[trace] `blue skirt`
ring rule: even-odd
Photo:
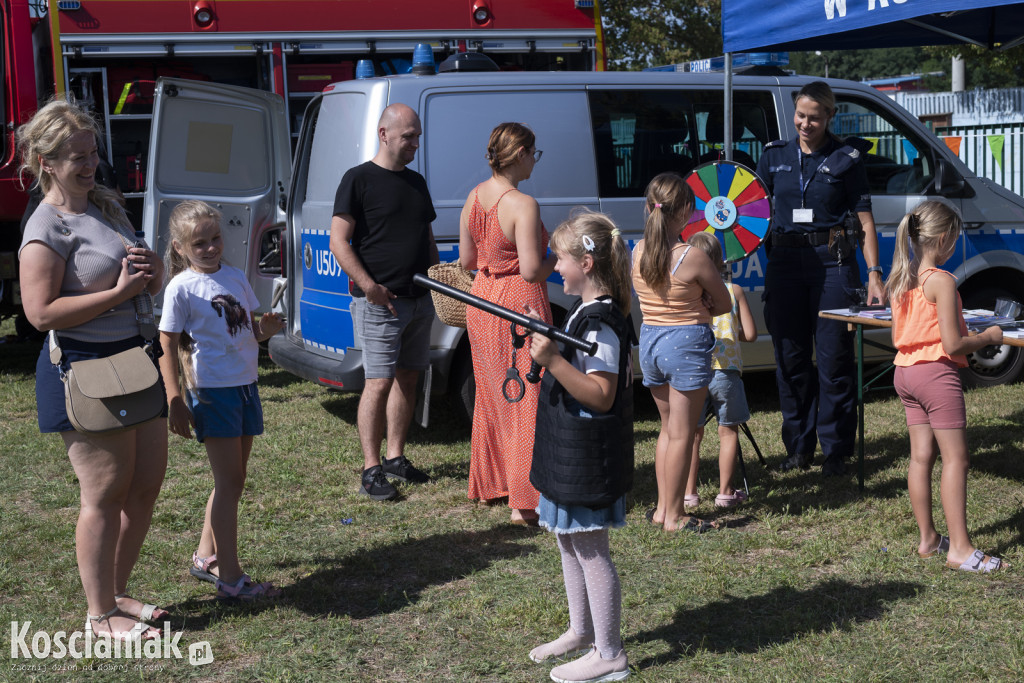
[[[626,525],[626,500],[625,493],[608,507],[595,509],[579,505],[562,505],[551,501],[541,494],[537,511],[539,515],[539,524],[544,528],[558,534],[592,531],[609,528],[620,528]]]

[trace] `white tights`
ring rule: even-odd
[[[619,577],[610,556],[608,529],[556,535],[561,557],[570,617],[570,625],[577,635],[594,634],[594,642],[604,659],[614,658],[622,648],[620,627],[621,607],[621,591]]]

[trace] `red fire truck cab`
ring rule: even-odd
[[[358,60],[371,60],[376,76],[408,72],[416,44],[429,44],[437,62],[455,52],[483,52],[505,70],[603,70],[604,60],[594,0],[207,0],[149,0],[140,3],[115,0],[1,0],[3,32],[0,48],[4,77],[5,144],[0,169],[0,276],[3,280],[0,319],[17,311],[16,253],[21,233],[16,229],[25,206],[25,195],[17,184],[13,132],[53,93],[69,92],[93,110],[103,130],[102,152],[113,167],[133,221],[141,227],[155,81],[164,76],[256,88],[280,96],[295,139],[308,101],[330,83],[353,78]],[[255,255],[245,268],[263,269],[269,277],[280,270],[280,260],[273,258],[276,224],[284,217],[269,211],[267,230],[249,230],[260,244],[248,246]]]

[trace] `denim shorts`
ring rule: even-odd
[[[396,368],[423,371],[429,366],[430,334],[435,314],[431,295],[425,295],[417,298],[396,298],[390,302],[397,312],[397,316],[391,314],[387,307],[368,303],[364,296],[353,298],[350,308],[356,336],[361,346],[365,379],[395,378]]]
[[[233,438],[258,435],[264,432],[263,413],[258,392],[257,383],[233,387],[203,388],[193,388],[188,391],[188,402],[193,416],[197,441],[201,443],[207,438]]]
[[[710,406],[720,426],[737,426],[749,421],[750,415],[741,374],[738,370],[714,370],[712,379],[708,387],[709,391],[705,404],[705,414]]]
[[[640,365],[643,375],[643,386],[654,387],[668,384],[677,391],[692,391],[708,386],[712,375],[712,356],[715,345],[715,336],[708,324],[668,326],[655,326],[642,324],[640,336]]]
[[[64,385],[60,378],[60,372],[50,363],[48,342],[44,342],[36,367],[36,393],[38,424],[41,433],[56,433],[75,430],[66,413]],[[141,347],[146,341],[140,336],[111,342],[84,342],[62,337],[60,343],[63,353],[62,368],[67,369],[73,361],[89,360],[107,357],[134,347]],[[161,417],[167,418],[166,399]],[[164,388],[162,375],[159,381],[162,392]]]

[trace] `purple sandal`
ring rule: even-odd
[[[209,569],[217,564],[216,553],[204,558],[200,557],[194,552],[192,558],[192,565],[189,569],[189,573],[194,577],[200,580],[216,584],[220,578],[210,572]]]
[[[275,587],[271,582],[256,583],[245,573],[233,584],[229,584],[220,580],[216,580],[217,596],[218,601],[231,602],[239,601],[250,602],[261,599],[278,597],[281,593],[280,589]]]

